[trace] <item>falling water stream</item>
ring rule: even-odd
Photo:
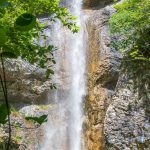
[[[86,90],[85,77],[85,44],[85,40],[84,21],[81,9],[82,5],[82,0],[63,0],[62,3],[64,5],[68,8],[71,14],[78,17],[77,21],[77,25],[80,26],[80,31],[76,34],[71,33],[69,30],[61,26],[59,22],[54,25],[52,32],[45,33],[53,37],[50,42],[58,47],[56,55],[56,59],[57,63],[55,67],[55,71],[56,73],[54,77],[54,81],[59,86],[55,92],[49,94],[49,103],[54,103],[49,113],[49,119],[47,123],[44,128],[45,130],[45,137],[44,142],[41,147],[41,150],[84,150],[84,142],[82,136],[83,111],[83,106],[82,102],[85,95]]]

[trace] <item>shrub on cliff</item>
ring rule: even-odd
[[[132,75],[140,76],[144,78],[144,79],[148,79],[148,76],[150,76],[150,1],[148,0],[122,0],[124,1],[120,3],[113,6],[116,8],[116,14],[115,12],[110,20],[110,25],[111,33],[115,36],[119,36],[119,38],[118,38],[112,42],[113,46],[118,50],[123,51],[125,55],[123,63],[125,63],[129,71],[130,68]]]
[[[150,117],[150,107],[149,103],[150,95],[150,1],[148,0],[124,0],[120,3],[113,6],[116,8],[116,14],[115,12],[110,20],[110,26],[111,32],[113,35],[118,37],[112,43],[113,45],[116,49],[124,52],[124,60],[122,61],[122,65],[123,73],[127,74],[129,78],[131,78],[134,84],[135,89],[138,93],[139,99],[142,99],[143,101],[144,106],[146,109],[147,116]]]

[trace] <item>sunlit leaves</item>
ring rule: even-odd
[[[5,32],[4,28],[1,28],[0,31],[0,46],[3,45],[4,45],[8,38],[6,34],[6,30]]]
[[[121,36],[119,40],[117,41],[116,42],[116,48],[120,50],[126,50],[128,51],[129,49],[133,51],[139,51],[139,53],[143,53],[143,57],[150,57],[150,55],[148,51],[150,51],[150,26],[150,1],[146,0],[124,0],[123,2],[114,6],[115,7],[117,11],[112,17],[110,20],[110,23],[111,33],[118,36],[119,35]]]
[[[148,75],[149,73],[150,75],[150,1],[148,0],[123,0],[122,2],[114,6],[116,9],[116,13],[113,14],[111,19],[110,20],[110,27],[113,38],[114,36],[113,45],[116,49],[124,52],[124,58],[122,62],[122,68],[123,72],[127,74],[129,78],[133,81],[134,85],[140,94],[142,90],[149,90],[150,79]],[[146,85],[148,88],[143,87]]]
[[[46,76],[51,75],[53,74],[52,70],[50,73],[51,68],[56,62],[54,58],[53,51],[57,49],[52,45],[42,46],[38,44],[38,41],[40,41],[41,37],[43,31],[47,25],[47,19],[46,21],[41,23],[38,18],[45,14],[49,16],[49,20],[53,23],[53,21],[60,20],[64,26],[68,28],[74,33],[78,32],[79,28],[79,27],[76,26],[75,22],[76,18],[72,16],[66,8],[63,8],[59,6],[59,0],[33,0],[35,1],[27,0],[26,1],[20,0],[10,0],[11,4],[8,2],[4,0],[2,0],[0,4],[0,17],[0,22],[1,26],[5,28],[5,30],[1,29],[0,30],[0,45],[2,48],[0,52],[4,57],[13,58],[21,57],[21,58],[26,60],[32,64],[38,65],[38,66],[47,70],[46,72]],[[47,36],[43,35],[43,40],[47,40]],[[49,67],[47,63],[51,65]],[[6,6],[11,5],[11,7]]]

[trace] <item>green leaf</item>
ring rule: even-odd
[[[50,51],[51,51],[55,48],[54,47],[53,45],[49,45],[47,49]]]
[[[50,89],[53,90],[53,89],[57,89],[56,85],[55,84],[51,84],[53,85],[50,85]]]
[[[22,139],[22,137],[20,136],[16,136],[15,139],[18,144]]]
[[[41,125],[42,124],[45,122],[47,122],[48,118],[47,120],[47,115],[43,115],[39,117],[25,117],[26,120],[28,120],[36,122]]]
[[[50,69],[47,69],[46,73],[46,77],[47,79],[50,75],[50,74],[54,75],[54,71]]]
[[[11,4],[10,2],[9,2],[0,2],[0,8],[4,8],[12,5]]]
[[[1,53],[0,54],[1,55],[4,57],[9,58],[16,58],[18,57],[14,54],[16,53],[6,51]]]
[[[34,28],[36,24],[36,17],[34,15],[26,13],[23,14],[17,18],[15,24],[15,28],[20,31],[28,31]]]
[[[6,1],[7,0],[0,0],[0,5],[4,5],[2,4],[6,2]]]
[[[56,64],[56,61],[54,59],[52,60],[53,64]]]
[[[1,104],[0,107],[0,124],[5,124],[7,121],[8,112],[7,108],[5,104]]]
[[[5,31],[2,27],[0,30],[0,45],[4,45],[5,44],[7,40],[7,36]]]

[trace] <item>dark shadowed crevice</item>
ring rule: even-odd
[[[104,7],[114,2],[112,1],[114,0],[84,0],[83,3],[83,8],[88,9],[99,9]]]

